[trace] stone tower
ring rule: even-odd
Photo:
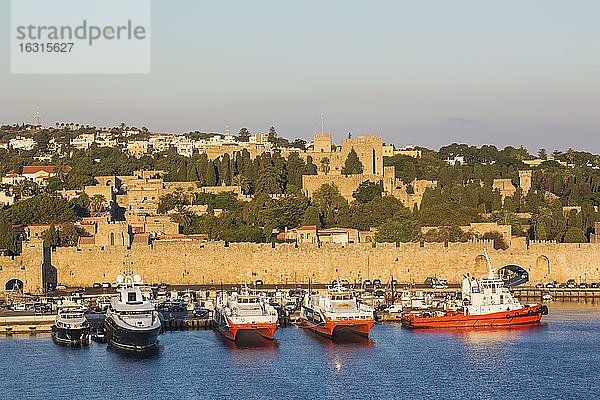
[[[527,195],[529,192],[531,188],[532,182],[532,171],[530,170],[522,170],[524,171],[519,171],[519,184],[523,192],[523,195]]]
[[[316,134],[314,137],[314,153],[332,153],[332,134]]]

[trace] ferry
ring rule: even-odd
[[[410,328],[448,328],[471,327],[494,327],[520,325],[535,324],[540,323],[542,316],[548,313],[547,305],[538,304],[530,305],[522,305],[519,300],[513,297],[501,278],[496,278],[486,250],[485,255],[489,270],[488,277],[479,280],[465,276],[462,286],[462,295],[463,307],[455,309],[448,307],[444,310],[429,310],[420,312],[404,314],[401,321],[403,326]]]
[[[318,334],[331,339],[345,334],[356,335],[364,337],[368,336],[374,324],[374,308],[358,302],[355,296],[347,289],[340,284],[338,279],[335,286],[329,289],[326,295],[313,296],[311,291],[305,296],[301,311],[301,320],[302,324],[312,331]]]
[[[132,276],[128,275],[119,275],[117,279],[118,287],[118,297],[112,298],[106,314],[104,326],[106,340],[109,345],[121,350],[134,351],[143,351],[155,348],[158,344],[158,340],[161,324],[158,314],[152,303],[143,296],[141,287],[143,283],[139,275]]]
[[[272,341],[278,326],[278,315],[277,310],[268,303],[264,297],[257,294],[251,294],[246,287],[240,293],[234,292],[228,295],[223,290],[217,298],[213,313],[213,323],[217,330],[224,336],[233,341],[241,340],[243,338],[249,339],[264,338]]]
[[[57,343],[75,346],[88,345],[90,341],[90,324],[85,318],[83,308],[77,304],[67,304],[60,306],[58,313],[52,327],[52,338]]]

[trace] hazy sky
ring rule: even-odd
[[[11,75],[9,71],[9,0],[0,0],[0,119],[2,123],[30,121],[36,104],[41,106],[43,122],[52,124],[57,121],[89,122],[101,126],[124,122],[158,131],[184,132],[189,130],[222,131],[226,122],[235,133],[244,125],[253,132],[275,126],[281,136],[309,138],[320,126],[320,113],[325,112],[326,127],[338,141],[350,131],[354,135],[374,133],[397,145],[411,144],[437,147],[455,141],[473,144],[526,145],[532,153],[542,146],[548,149],[572,147],[600,152],[600,1],[526,1],[459,1],[366,1],[333,0],[323,1],[248,1],[156,0],[152,2],[152,73],[147,75]]]

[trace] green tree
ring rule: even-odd
[[[269,142],[274,144],[277,140],[277,133],[274,126],[271,126],[269,130],[268,136],[268,140]]]
[[[249,142],[249,139],[251,135],[249,131],[246,127],[244,127],[240,129],[239,134],[239,141],[242,142]]]
[[[568,243],[583,243],[587,242],[587,239],[582,229],[575,227],[570,227],[566,232],[564,236],[563,242]]]
[[[66,223],[59,226],[58,233],[59,239],[59,243],[61,247],[72,247],[77,245],[79,237],[85,236],[89,236],[88,234],[82,227],[74,225],[73,223]]]
[[[303,217],[302,224],[302,225],[307,226],[311,226],[313,225],[318,227],[316,228],[321,228],[321,223],[318,209],[317,208],[313,206],[309,206],[306,210]]]
[[[171,221],[178,223],[184,230],[188,228],[192,222],[194,216],[185,206],[181,205],[177,205],[174,212],[171,216]]]
[[[107,208],[107,202],[105,196],[101,194],[95,194],[90,198],[89,203],[89,210],[91,215],[96,215],[100,214],[106,210]]]
[[[58,233],[54,225],[52,224],[46,232],[44,236],[43,245],[46,248],[59,246],[60,242],[59,234]]]
[[[330,161],[328,157],[325,157],[320,160],[320,166],[321,172],[323,172],[326,176],[329,172],[330,170]]]
[[[17,250],[17,245],[16,236],[12,227],[9,219],[4,213],[0,211],[0,251],[4,250],[11,254],[16,254]]]
[[[381,184],[375,183],[368,180],[362,182],[354,192],[352,196],[361,203],[367,203],[376,198],[381,197],[383,190]]]
[[[56,224],[66,222],[72,222],[78,219],[72,204],[62,197],[57,197],[46,194],[41,194],[16,203],[9,209],[9,216],[13,224]]]
[[[414,240],[418,237],[419,231],[415,222],[410,220],[398,221],[391,220],[382,224],[378,229],[375,235],[375,240],[378,242],[409,242]]]
[[[217,182],[217,175],[215,166],[213,162],[214,161],[208,160],[205,165],[206,165],[205,174],[205,178],[206,186],[216,186]]]
[[[343,168],[342,169],[342,173],[346,175],[355,174],[363,174],[363,166],[355,150],[352,148],[348,155]]]

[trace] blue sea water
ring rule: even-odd
[[[535,399],[600,398],[600,306],[553,303],[542,325],[529,328],[482,330],[412,331],[395,324],[375,325],[370,340],[350,343],[335,343],[298,328],[282,328],[277,331],[275,342],[259,346],[235,346],[212,331],[195,331],[167,333],[160,336],[160,353],[147,357],[134,357],[109,350],[106,345],[93,343],[87,348],[69,348],[55,345],[49,335],[0,337],[0,399],[335,399]]]

